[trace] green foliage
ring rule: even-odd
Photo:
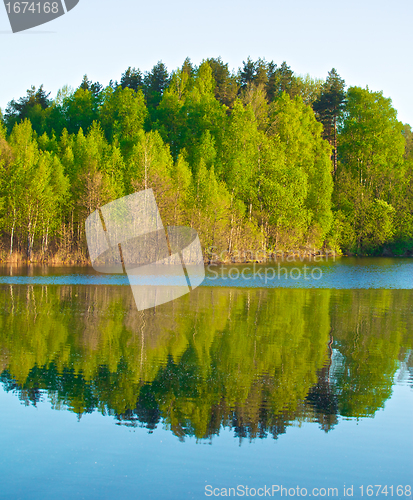
[[[331,203],[331,196],[333,187],[329,157],[330,149],[328,145],[322,138],[322,128],[316,121],[311,108],[305,105],[299,96],[292,100],[284,92],[279,99],[272,105],[270,117],[271,122],[270,133],[283,146],[284,156],[284,166],[283,171],[277,174],[284,180],[277,185],[278,194],[276,203],[282,223],[278,231],[291,227],[295,229],[295,241],[288,242],[297,245],[305,234],[308,243],[318,247],[323,242],[330,229],[332,220]]]
[[[376,197],[386,194],[390,188],[389,184],[391,180],[397,180],[397,176],[403,169],[403,155],[405,151],[405,141],[402,134],[403,125],[397,121],[396,112],[391,105],[391,99],[383,97],[382,92],[372,92],[367,88],[351,87],[347,93],[347,100],[345,116],[342,128],[340,132],[340,140],[339,153],[342,162],[353,175],[357,176],[363,186],[374,189]]]
[[[105,91],[105,96],[103,104],[100,109],[100,120],[106,136],[109,142],[119,144],[126,155],[136,141],[139,131],[143,129],[144,123],[148,113],[145,103],[143,94],[141,90],[135,91],[128,87],[123,88],[118,86],[115,91],[109,87]]]
[[[397,121],[396,112],[391,105],[391,100],[383,97],[382,92],[372,92],[367,88],[351,87],[347,93],[347,100],[343,123],[340,132],[340,140],[338,150],[341,162],[339,163],[334,198],[335,206],[345,214],[354,230],[353,245],[346,249],[359,253],[372,253],[387,243],[392,244],[394,234],[399,238],[411,238],[411,203],[404,196],[409,195],[410,175],[406,170],[406,162],[403,157],[405,153],[405,140],[402,134],[403,125]]]
[[[97,119],[97,104],[92,92],[86,89],[80,88],[73,94],[66,99],[64,105],[64,113],[67,123],[67,130],[71,133],[77,133],[80,128],[87,131],[92,124],[93,121]]]
[[[65,408],[79,415],[97,410],[129,425],[145,424],[153,428],[161,423],[179,437],[194,436],[200,439],[210,438],[235,422],[240,436],[256,437],[271,434],[275,437],[294,421],[319,420],[326,432],[338,423],[339,415],[358,418],[374,415],[390,397],[395,373],[412,347],[411,293],[405,290],[365,290],[257,289],[200,288],[158,310],[139,312],[133,307],[133,298],[129,287],[117,287],[109,293],[106,287],[65,286],[57,287],[45,285],[25,287],[13,285],[0,288],[0,300],[4,306],[0,313],[0,380],[7,390],[14,390],[28,404],[36,404],[32,389],[41,389],[48,393],[56,409]],[[320,406],[320,401],[328,398],[329,406]]]
[[[139,69],[129,67],[122,75],[120,83],[112,82],[105,88],[85,76],[76,91],[64,86],[52,101],[42,88],[31,88],[25,97],[9,103],[3,125],[0,120],[0,223],[3,247],[24,255],[35,253],[45,259],[57,253],[67,259],[88,260],[83,222],[92,210],[122,195],[150,187],[154,190],[162,215],[169,224],[183,221],[198,230],[207,255],[210,245],[230,254],[238,249],[269,251],[297,248],[328,248],[357,254],[391,252],[399,255],[413,252],[412,132],[409,125],[398,122],[391,101],[378,92],[352,86],[345,94],[344,81],[333,68],[325,81],[295,75],[287,64],[248,59],[236,75],[220,58],[204,60],[197,67],[188,59],[170,75],[162,61],[143,76]],[[45,239],[52,244],[49,253],[45,252]]]
[[[168,85],[169,81],[169,75],[166,66],[160,60],[153,68],[151,71],[145,74],[143,83],[143,87],[147,103],[150,108],[155,108],[159,103],[164,92]]]
[[[314,101],[312,105],[318,119],[323,125],[324,138],[326,138],[333,147],[333,175],[336,175],[338,161],[337,140],[337,128],[343,113],[345,105],[345,83],[343,79],[339,77],[337,71],[333,68],[329,73],[326,82],[322,85],[320,93]]]
[[[313,104],[313,108],[318,118],[324,126],[324,132],[331,145],[333,143],[333,134],[338,120],[341,116],[344,110],[345,100],[345,82],[338,74],[334,67],[329,73],[325,83],[322,85],[320,94]]]
[[[12,251],[14,234],[18,237],[20,247],[27,239],[27,259],[31,259],[34,241],[36,237],[42,237],[42,255],[47,249],[49,238],[54,236],[59,224],[63,206],[67,198],[69,185],[63,171],[63,167],[58,157],[54,154],[47,151],[39,150],[37,142],[29,120],[14,126],[10,139],[10,145],[14,155],[13,159],[3,173],[3,198],[6,209],[3,220],[3,228],[10,233],[10,254]]]
[[[216,99],[222,104],[226,105],[227,107],[232,108],[240,87],[238,80],[235,74],[230,72],[228,68],[228,64],[224,64],[220,57],[216,59],[212,58],[207,60],[211,68],[215,83],[215,90],[214,90]]]
[[[406,124],[404,124],[402,132],[405,139],[405,152],[404,157],[408,162],[412,162],[413,160],[413,133],[410,125]]]
[[[139,69],[129,67],[122,75],[121,79],[120,84],[122,88],[129,88],[133,90],[137,91],[142,88],[143,82],[142,74]]]
[[[13,129],[14,125],[17,124],[26,119],[30,119],[32,122],[37,124],[39,128],[44,126],[44,118],[45,114],[42,112],[49,107],[51,103],[49,99],[50,93],[46,93],[42,84],[37,91],[33,85],[27,92],[26,97],[21,97],[18,101],[12,100],[8,105],[4,118],[9,132]]]

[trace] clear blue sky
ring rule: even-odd
[[[386,97],[391,97],[399,119],[413,125],[413,69],[412,58],[413,36],[413,0],[394,0],[390,2],[366,0],[339,2],[335,0],[274,0],[270,1],[212,0],[205,2],[183,0],[148,2],[125,0],[81,0],[76,7],[61,18],[27,32],[12,35],[5,10],[0,4],[0,69],[0,106],[3,110],[10,99],[21,97],[32,84],[38,87],[41,83],[54,96],[59,88],[66,84],[76,87],[80,84],[83,74],[88,73],[88,78],[106,85],[111,78],[119,80],[122,72],[129,66],[139,67],[143,71],[149,70],[161,59],[171,71],[181,65],[188,55],[196,65],[204,58],[220,56],[236,70],[249,55],[254,59],[261,57],[279,64],[285,59],[296,73],[325,78],[330,68],[335,67],[348,85],[368,86],[373,90],[382,90]]]

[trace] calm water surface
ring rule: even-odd
[[[187,499],[216,498],[226,492],[246,496],[273,493],[273,499],[287,496],[368,497],[367,486],[372,485],[375,497],[411,498],[413,482],[413,261],[408,259],[341,259],[337,262],[281,263],[285,273],[276,266],[220,266],[208,269],[205,284],[184,297],[150,310],[137,312],[124,276],[103,276],[84,268],[1,268],[0,284],[0,499],[100,499],[104,498]],[[306,280],[304,274],[321,268],[321,278]]]
[[[221,265],[212,265],[206,266],[206,275],[203,286],[215,287],[248,288],[312,288],[345,289],[383,288],[392,289],[413,289],[413,259],[377,258],[331,258],[318,261],[317,257],[309,261],[301,261],[297,257],[293,263],[285,260],[270,264],[251,263],[247,264]],[[0,266],[0,284],[39,284],[44,285],[51,284],[62,285],[66,284],[99,285],[129,285],[128,276],[117,274],[100,274],[89,268],[25,266],[17,267]]]

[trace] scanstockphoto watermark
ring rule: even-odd
[[[411,485],[398,484],[384,485],[351,485],[345,484],[341,487],[318,487],[308,488],[299,486],[291,487],[278,484],[268,486],[267,484],[260,487],[251,487],[247,485],[238,485],[235,487],[215,487],[209,484],[205,486],[204,493],[206,497],[291,497],[311,497],[356,498],[378,496],[384,498],[388,496],[411,498],[412,494],[412,489]]]
[[[219,252],[215,246],[208,251],[208,281],[216,280],[227,281],[242,279],[265,285],[276,280],[292,282],[308,282],[312,280],[319,281],[323,276],[323,268],[320,264],[335,261],[336,255],[328,252],[312,251],[301,252],[295,251],[279,251],[269,252],[249,250],[235,251],[230,254],[225,250]]]
[[[316,249],[299,251],[297,250],[274,250],[272,251],[259,249],[257,250],[232,250],[230,251],[226,249],[222,250],[215,246],[212,246],[207,249],[206,254],[209,264],[230,263],[271,263],[284,262],[288,263],[301,262],[309,262],[311,263],[336,261],[336,253],[328,250],[322,251]]]
[[[169,302],[190,292],[201,284],[205,276],[205,272],[201,245],[196,231],[189,227],[171,226],[164,227],[152,189],[147,189],[113,201],[99,208],[89,215],[85,223],[85,229],[89,253],[93,268],[100,273],[113,274],[126,274],[132,290],[137,309],[144,310]]]
[[[335,487],[323,488],[313,488],[309,490],[307,488],[298,486],[289,488],[282,485],[264,485],[260,487],[251,487],[247,485],[237,485],[237,487],[214,487],[211,485],[206,485],[204,493],[206,497],[218,497],[223,496],[228,497],[267,497],[288,496],[292,497],[296,496],[301,497],[311,496],[316,497],[339,497],[339,489]]]
[[[209,264],[207,268],[209,272],[208,277],[208,281],[221,280],[240,280],[238,279],[257,281],[267,284],[275,280],[291,280],[296,281],[303,280],[307,281],[314,280],[319,280],[323,277],[323,272],[321,268],[316,266],[308,266],[305,264],[300,267],[285,267],[280,263],[265,267],[259,264],[254,263],[240,268],[236,266],[220,265],[213,265]]]
[[[64,15],[78,4],[80,0],[54,0],[50,1],[42,0],[31,1],[11,0],[3,0],[13,33],[20,32],[44,24]]]

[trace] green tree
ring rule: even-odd
[[[115,90],[108,87],[105,92],[105,98],[102,106],[100,109],[100,120],[106,136],[110,143],[119,144],[123,152],[126,156],[136,141],[139,131],[143,129],[148,113],[145,103],[144,96],[141,90],[135,91],[128,87],[123,88],[119,87]]]
[[[323,85],[323,80],[318,78],[312,78],[308,73],[304,76],[297,76],[295,79],[295,83],[298,90],[298,94],[303,99],[304,104],[308,105],[313,106],[314,102],[319,98],[322,91]]]
[[[284,175],[289,175],[279,182],[281,189],[278,195],[280,209],[276,211],[284,221],[284,232],[288,226],[296,232],[296,245],[300,240],[300,235],[306,235],[306,244],[318,246],[322,243],[331,226],[332,221],[331,202],[333,187],[329,157],[330,151],[329,145],[322,137],[322,126],[318,124],[310,107],[305,105],[299,96],[291,100],[287,94],[283,93],[279,99],[272,104],[270,115],[271,126],[268,133],[274,137],[275,142],[279,140],[285,155],[285,162]]]
[[[164,140],[170,144],[174,160],[178,157],[180,151],[185,147],[188,157],[189,164],[194,165],[196,150],[206,130],[210,132],[218,149],[222,141],[222,125],[226,120],[226,107],[217,101],[214,94],[215,83],[210,65],[205,61],[197,69],[194,77],[190,77],[187,72],[180,70],[173,74],[171,84],[164,94],[156,114],[157,119],[155,128],[160,132]]]
[[[12,100],[8,104],[4,118],[9,133],[11,132],[15,124],[19,123],[25,119],[30,118],[30,114],[35,115],[41,115],[43,110],[47,109],[50,106],[51,102],[49,98],[50,92],[46,93],[42,85],[36,90],[35,86],[32,86],[27,90],[27,94],[25,97],[21,97],[18,101]],[[39,121],[41,121],[40,117]]]
[[[224,64],[220,56],[217,60],[213,58],[207,59],[208,64],[210,65],[215,82],[215,87],[214,91],[216,99],[222,104],[226,105],[227,107],[232,108],[233,105],[239,90],[239,85],[237,76],[229,71],[228,64]]]
[[[178,70],[172,73],[170,85],[163,93],[161,101],[154,115],[154,129],[159,131],[164,141],[168,142],[170,146],[172,154],[175,159],[178,157],[181,148],[185,147],[185,128],[184,126],[186,119],[183,109],[185,98],[192,84],[192,82],[187,73]]]
[[[94,84],[90,79],[89,81],[86,74],[85,74],[79,87],[79,89],[87,90],[91,92],[96,100],[96,101],[100,102],[100,94],[103,89],[103,85],[98,82],[94,82]]]
[[[350,87],[347,93],[347,101],[343,124],[340,131],[338,151],[341,161],[338,165],[338,176],[335,186],[334,202],[337,209],[342,210],[355,231],[356,245],[356,252],[377,251],[379,247],[390,241],[394,231],[393,225],[394,209],[400,196],[399,185],[405,175],[405,164],[403,158],[405,151],[405,142],[402,132],[403,125],[398,120],[390,99],[383,97],[382,92],[372,92],[368,88]]]
[[[20,124],[15,126],[10,137],[10,143],[15,153],[14,160],[6,174],[8,216],[6,220],[6,226],[10,233],[10,254],[13,250],[13,241],[15,230],[17,229],[21,244],[23,238],[27,240],[27,258],[31,261],[35,239],[38,235],[42,237],[42,256],[47,250],[49,239],[59,226],[61,211],[66,199],[68,187],[68,182],[63,172],[63,168],[57,157],[52,153],[39,150],[30,122],[26,120]]]
[[[81,127],[85,132],[90,128],[93,122],[98,119],[98,115],[99,103],[90,89],[78,88],[73,95],[68,96],[64,101],[63,110],[65,117],[67,130],[71,133],[77,133]]]
[[[293,72],[286,62],[284,61],[279,68],[274,62],[269,63],[268,68],[267,92],[268,100],[271,102],[278,98],[283,92],[287,93],[291,97],[293,97],[299,93],[296,83],[296,79]]]
[[[313,108],[319,121],[324,125],[324,136],[333,147],[333,175],[335,175],[337,168],[337,127],[345,106],[345,82],[338,74],[334,67],[329,73],[325,83],[323,84],[320,95],[313,103]]]
[[[242,101],[245,106],[250,105],[253,110],[256,121],[260,130],[265,130],[268,126],[268,106],[264,83],[259,84],[249,83],[242,93]]]
[[[169,82],[169,74],[166,67],[160,60],[152,69],[150,72],[145,73],[143,84],[143,90],[146,100],[147,104],[150,109],[157,107],[160,101],[165,90],[168,86]]]
[[[143,79],[142,74],[140,70],[129,66],[127,70],[122,74],[120,84],[122,88],[129,88],[135,91],[137,91],[141,89],[143,85]]]
[[[404,124],[402,132],[406,142],[405,145],[405,151],[404,158],[408,161],[413,161],[413,133],[410,125],[408,124]]]
[[[245,88],[248,84],[253,82],[256,72],[256,65],[254,61],[249,57],[248,57],[247,61],[243,61],[243,68],[240,70],[239,75],[240,82],[241,88]]]

